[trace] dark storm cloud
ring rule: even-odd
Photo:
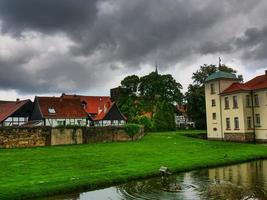
[[[87,26],[91,24],[94,19],[96,15],[96,0],[21,0],[0,0],[0,18],[2,22],[2,31],[11,33],[16,34],[20,33],[26,30],[35,30],[43,32],[66,31],[74,30],[83,26]]]
[[[243,54],[242,58],[246,60],[252,59],[253,60],[265,60],[267,59],[266,54],[267,56],[267,26],[266,26],[262,28],[250,28],[245,31],[243,35],[243,36],[236,38],[235,42],[236,48],[240,50],[240,49],[243,50]]]
[[[207,42],[201,45],[198,51],[201,54],[226,53],[240,52],[241,54],[242,59],[246,61],[251,60],[266,60],[267,50],[267,26],[265,26],[261,28],[249,28],[239,35],[242,35],[240,36],[236,36],[229,39],[225,41],[220,42],[212,41]]]
[[[42,58],[46,51],[33,52],[29,40],[29,49],[25,55],[15,54],[12,59],[5,60],[0,58],[0,69],[10,69],[10,76],[15,75],[19,84],[12,83],[12,79],[0,74],[0,88],[6,88],[17,89],[18,91],[30,93],[39,90],[39,92],[50,92],[59,91],[64,89],[60,82],[65,83],[72,90],[81,90],[101,84],[102,79],[96,78],[101,74],[107,81],[122,70],[129,69],[133,70],[144,64],[154,64],[157,60],[165,69],[186,60],[192,60],[197,56],[220,53],[232,53],[236,50],[242,51],[242,56],[252,52],[257,54],[250,57],[252,59],[262,59],[266,51],[266,29],[249,29],[241,36],[235,36],[240,22],[235,22],[228,27],[228,21],[233,21],[237,17],[244,16],[244,19],[264,1],[244,0],[228,0],[224,1],[204,0],[135,0],[131,1],[119,0],[9,0],[0,0],[0,21],[2,34],[11,35],[19,42],[23,33],[30,31],[42,33],[40,37],[63,34],[71,43],[64,55],[57,53],[49,53],[50,57],[45,60],[40,59],[37,69],[25,69],[26,64],[34,59]],[[233,35],[225,34],[228,29],[233,29]],[[81,57],[85,61],[76,61]],[[106,73],[114,73],[106,75]]]

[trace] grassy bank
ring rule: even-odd
[[[172,171],[183,171],[200,168],[235,163],[260,158],[267,158],[267,146],[261,145],[229,143],[214,141],[209,141],[186,137],[184,134],[189,133],[198,133],[202,131],[189,132],[179,131],[180,132],[162,133],[154,133],[146,135],[142,140],[134,142],[97,144],[66,146],[20,149],[0,149],[0,199],[16,199],[23,198],[27,199],[31,197],[49,195],[76,190],[91,189],[120,182],[126,181],[132,178],[136,178],[150,176],[158,174],[158,170],[161,165],[170,167]]]

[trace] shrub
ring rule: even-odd
[[[142,125],[144,128],[145,132],[150,131],[151,131],[152,127],[152,122],[150,118],[144,115],[140,116],[139,115],[136,119],[136,123]]]
[[[133,139],[134,136],[139,133],[139,132],[142,127],[141,125],[135,124],[126,124],[123,126],[127,134]]]

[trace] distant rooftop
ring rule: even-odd
[[[231,73],[220,71],[218,71],[214,73],[209,76],[206,80],[206,82],[218,79],[237,79],[236,75]]]

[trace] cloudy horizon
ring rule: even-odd
[[[123,78],[128,75],[135,74],[142,76],[156,69],[154,63],[158,63],[160,73],[167,74],[172,74],[175,79],[183,85],[183,93],[192,81],[190,76],[203,64],[218,64],[218,58],[221,57],[223,63],[237,70],[239,74],[243,74],[245,80],[264,73],[267,57],[267,1],[261,0],[228,0],[222,1],[204,0],[137,0],[133,1],[117,0],[59,0],[55,1],[51,0],[42,1],[38,0],[0,0],[0,100],[13,100],[17,98],[29,98],[33,99],[35,95],[59,95],[63,92],[68,93],[91,95],[109,95],[109,89],[118,86]]]

